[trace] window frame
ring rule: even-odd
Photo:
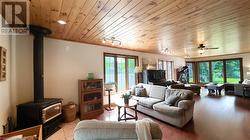
[[[174,63],[175,62],[166,60],[158,59],[158,69],[161,70],[165,70],[167,73],[165,73],[166,80],[167,79],[169,79],[168,76],[168,69],[164,69],[164,61],[166,65],[168,63],[170,62],[171,64],[171,78],[173,81],[174,77]],[[162,66],[160,69],[160,62],[162,63],[161,67]]]
[[[105,57],[114,57],[115,61],[114,67],[115,71],[115,81],[117,84],[118,78],[117,63],[117,59],[118,57],[123,58],[125,58],[125,76],[126,84],[125,89],[128,89],[129,87],[129,83],[128,79],[129,81],[128,66],[128,59],[135,59],[135,67],[138,66],[138,56],[130,55],[120,54],[110,53],[104,52],[103,55],[103,61],[104,77],[104,83],[106,83],[106,74],[104,73],[106,73],[105,69],[106,71],[105,66]],[[139,83],[138,82],[137,76],[135,76],[135,84]],[[118,90],[118,86],[116,86],[116,91]]]
[[[228,59],[220,59],[210,60],[194,61],[186,61],[186,63],[193,63],[194,65],[195,72],[194,73],[195,77],[194,75],[195,79],[195,83],[202,84],[207,84],[205,83],[201,83],[199,77],[199,63],[202,62],[209,62],[209,75],[210,76],[209,80],[210,78],[209,82],[212,82],[213,81],[212,76],[212,62],[217,61],[222,61],[223,63],[223,69],[224,83],[227,83],[226,68],[226,61],[231,60],[239,60],[240,62],[240,81],[243,81],[243,58],[230,58]]]
[[[192,64],[193,71],[192,69],[193,73],[192,71],[193,77],[193,82],[189,82],[189,83],[194,84],[192,83],[197,83],[197,79],[196,74],[197,73],[196,66],[196,62],[192,61],[187,61],[186,64],[187,66],[187,62],[188,63]],[[189,79],[187,80],[189,81]]]

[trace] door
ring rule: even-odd
[[[126,63],[125,58],[119,57],[117,57],[117,85],[118,91],[121,91],[126,89]]]

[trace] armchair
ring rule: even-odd
[[[250,86],[250,85],[246,84],[234,84],[234,91],[235,95],[240,96],[244,96],[244,93],[246,97],[250,97],[250,90],[243,91],[246,89],[244,89],[246,86],[249,90]]]

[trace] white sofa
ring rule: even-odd
[[[137,134],[136,131],[136,122],[116,122],[108,121],[90,120],[86,120],[78,123],[74,130],[74,140],[129,140],[138,140]],[[159,125],[153,122],[150,122],[150,132],[153,140],[160,140],[162,137],[162,133],[160,128]]]
[[[139,97],[134,95],[134,91],[132,90],[131,89],[132,96],[133,94],[132,99],[137,100],[138,102],[137,110],[145,114],[153,117],[168,123],[178,127],[182,127],[186,124],[192,119],[193,115],[194,106],[195,100],[194,102],[193,97],[194,93],[193,92],[189,90],[179,89],[167,89],[166,87],[162,86],[143,84],[141,83],[136,86],[142,86],[146,89],[148,97]],[[180,96],[186,98],[183,100],[179,101],[177,105],[175,106],[171,106],[167,105],[164,101],[172,95],[173,94],[174,94],[180,97]]]

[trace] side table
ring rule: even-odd
[[[130,99],[129,102],[129,104],[125,104],[124,101],[125,100],[120,99],[116,101],[116,105],[118,106],[118,121],[122,121],[123,120],[125,121],[133,119],[137,120],[138,119],[137,112],[137,101],[133,100]],[[134,115],[128,113],[127,110],[128,108],[134,110]],[[120,113],[121,108],[124,108],[124,111],[122,115]],[[128,116],[130,117],[127,117]]]

